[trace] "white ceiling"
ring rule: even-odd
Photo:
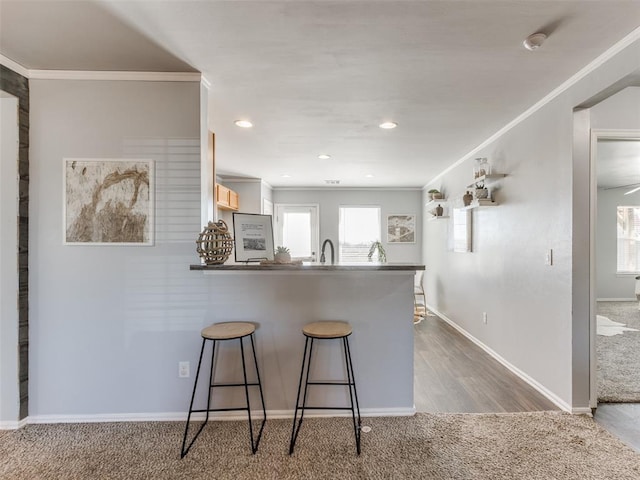
[[[0,53],[29,69],[174,71],[201,71],[211,83],[210,127],[216,134],[217,173],[262,178],[274,186],[319,186],[329,179],[339,179],[344,186],[420,187],[526,110],[640,25],[640,0],[545,0],[302,1],[30,1],[0,0]],[[522,47],[523,38],[539,30],[549,35],[542,48],[532,53]],[[249,118],[256,126],[245,131],[233,125],[234,119]],[[376,125],[388,119],[400,124],[395,130],[382,130]],[[318,160],[320,152],[332,155],[330,160]]]
[[[609,140],[599,139],[597,146],[597,184],[599,188],[604,188],[608,189],[631,186],[640,186],[640,139],[634,140]]]

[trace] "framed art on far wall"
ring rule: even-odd
[[[412,214],[391,214],[387,216],[387,243],[416,243],[416,217]]]
[[[258,262],[262,260],[274,261],[274,245],[272,219],[272,215],[249,214],[233,212],[233,225],[235,245],[235,258],[236,262]]]
[[[112,245],[145,246],[153,245],[154,223],[154,188],[153,161],[136,159],[63,159],[63,243],[67,245]]]

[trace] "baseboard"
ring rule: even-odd
[[[40,415],[30,416],[27,423],[34,424],[77,423],[135,422],[170,421],[186,421],[187,412],[166,412],[164,413],[109,414],[85,415]],[[376,417],[413,416],[416,412],[415,407],[404,408],[361,409],[361,417]],[[305,412],[305,417],[348,417],[352,414],[348,411],[338,413],[334,410],[310,410]],[[214,415],[210,415],[210,420],[246,420],[247,416],[245,412],[219,412]],[[267,419],[292,419],[294,415],[294,410],[267,410]],[[191,416],[194,421],[204,420],[205,416],[203,412]],[[256,419],[262,419],[262,410],[252,411],[252,417]]]
[[[428,304],[428,309],[435,313],[439,317],[454,328],[471,341],[512,372],[564,411],[574,413],[574,411],[583,410],[582,408],[574,408],[527,374],[513,365],[489,347],[461,327],[448,317]],[[587,406],[586,408],[590,411]]]
[[[639,301],[635,298],[597,298],[596,302],[637,302]]]
[[[23,420],[15,421],[0,421],[0,430],[15,430],[21,428],[27,424],[29,420],[25,419],[21,419]]]
[[[570,413],[577,415],[587,415],[592,417],[593,415],[592,409],[589,407],[577,407],[571,409]]]

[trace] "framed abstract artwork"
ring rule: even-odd
[[[416,243],[416,216],[412,214],[391,214],[387,216],[387,243]]]
[[[63,243],[67,245],[112,245],[145,246],[153,245],[154,237],[154,165],[152,160],[126,159],[64,159],[63,190]]]

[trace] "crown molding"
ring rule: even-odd
[[[145,72],[123,71],[83,71],[61,70],[29,70],[28,78],[33,79],[56,80],[78,80],[109,81],[150,81],[167,82],[200,82],[202,75],[197,72]]]
[[[21,65],[5,56],[0,54],[0,64],[1,64],[10,69],[23,76],[24,77],[29,78],[29,70]]]
[[[5,56],[0,54],[0,64],[29,79],[58,80],[91,80],[98,81],[102,80],[111,81],[143,81],[174,82],[201,82],[206,88],[210,89],[211,83],[199,72],[147,72],[125,71],[87,71],[65,70],[45,70],[29,69]]]
[[[375,187],[371,186],[365,187],[348,186],[338,187],[333,186],[329,187],[313,186],[314,187],[294,186],[280,187],[276,186],[272,188],[275,191],[337,191],[337,192],[354,191],[422,191],[423,187]]]
[[[212,85],[210,81],[203,75],[201,75],[200,81],[202,86],[204,86],[207,90],[211,90]]]
[[[638,27],[591,62],[532,106],[503,127],[483,142],[444,170],[429,181],[424,187],[428,187],[461,164],[472,157],[539,110],[601,66],[616,55],[636,41],[640,39],[640,27]]]

